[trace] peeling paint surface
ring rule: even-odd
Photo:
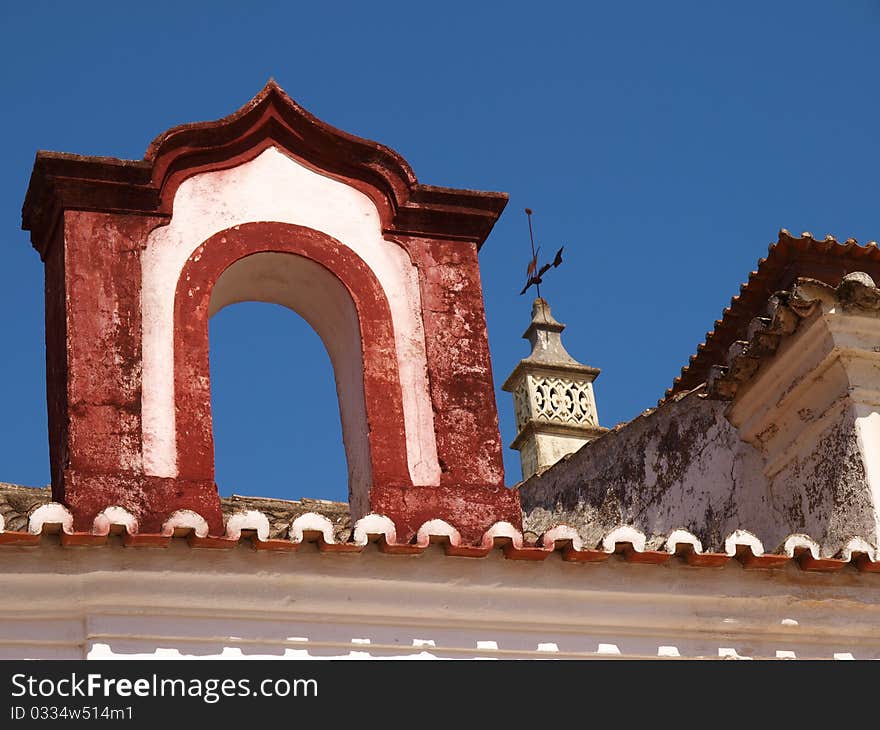
[[[173,360],[173,295],[186,260],[211,236],[227,228],[255,221],[273,221],[310,227],[342,241],[367,262],[381,284],[392,311],[398,367],[406,387],[403,392],[411,475],[415,484],[438,484],[439,479],[432,411],[428,403],[424,341],[417,276],[403,248],[382,238],[378,212],[372,201],[360,191],[309,169],[273,147],[262,152],[257,158],[234,168],[192,176],[177,188],[172,222],[151,232],[143,255],[144,363],[144,455],[147,474],[169,477],[177,476],[177,458],[175,440],[173,378],[168,366]]]
[[[880,359],[875,344],[880,336],[880,294],[866,273],[847,274],[838,287],[803,279],[786,301],[799,310],[800,323],[787,329],[788,337],[774,345],[768,362],[759,362],[747,376],[738,375],[732,401],[714,400],[711,384],[677,396],[585,446],[521,486],[525,529],[539,533],[557,522],[577,526],[587,543],[616,524],[636,525],[648,535],[649,545],[678,527],[699,537],[707,551],[722,551],[724,536],[744,526],[772,551],[791,534],[806,533],[818,542],[816,560],[844,553],[854,536],[878,545],[878,438],[874,438],[880,413]],[[751,329],[769,328],[773,320],[767,319]],[[748,343],[741,342],[731,348],[740,354]]]
[[[760,476],[761,458],[754,448],[740,441],[736,431],[724,417],[724,405],[703,399],[696,392],[595,439],[562,462],[524,483],[520,489],[526,529],[539,533],[552,523],[575,525],[588,545],[617,524],[637,524],[655,544],[657,537],[682,527],[697,536],[708,550],[723,550],[723,537],[744,524],[760,531],[774,529],[772,517],[768,513],[769,488]],[[749,494],[762,505],[745,515],[741,495]]]
[[[248,104],[222,120],[178,126],[157,137],[139,162],[40,151],[22,212],[23,225],[46,264],[47,359],[50,448],[53,494],[72,513],[74,532],[84,534],[109,507],[125,510],[144,535],[158,535],[169,513],[193,512],[206,520],[209,541],[223,538],[224,523],[214,478],[207,333],[213,287],[233,267],[219,289],[235,281],[233,299],[270,300],[308,312],[333,355],[350,471],[351,506],[357,515],[381,508],[398,522],[404,539],[411,539],[429,511],[432,519],[462,521],[464,534],[476,539],[495,521],[521,525],[518,495],[505,487],[477,252],[506,204],[507,194],[424,186],[401,156],[383,145],[339,131],[313,117],[270,81]],[[316,310],[282,292],[256,264],[236,264],[254,254],[284,254],[307,258],[329,270],[348,291],[358,316],[360,354],[351,335],[353,318],[346,318],[348,336],[334,332]]]

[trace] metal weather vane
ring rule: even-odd
[[[542,282],[542,278],[551,267],[558,267],[562,262],[562,253],[564,246],[559,248],[551,262],[545,264],[538,269],[537,256],[540,249],[540,245],[536,250],[534,240],[531,219],[532,211],[528,208],[524,208],[528,219],[532,257],[527,268],[527,281],[520,293],[520,295],[524,294],[530,286],[535,285],[538,297],[540,297],[540,285]]]

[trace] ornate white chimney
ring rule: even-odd
[[[601,371],[579,363],[568,354],[561,341],[561,333],[566,326],[552,318],[550,307],[545,299],[538,297],[533,302],[531,323],[523,335],[531,344],[532,350],[528,357],[520,361],[501,388],[513,394],[518,433],[510,447],[520,451],[523,480],[527,479],[542,469],[555,463],[562,457],[575,451],[592,439],[608,430],[599,425],[592,383]]]

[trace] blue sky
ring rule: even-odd
[[[550,275],[543,293],[567,328],[563,340],[573,357],[602,369],[596,388],[600,420],[609,427],[653,406],[781,228],[866,241],[880,237],[878,58],[880,2],[646,2],[513,3],[166,3],[4,3],[0,15],[0,73],[3,95],[0,180],[0,480],[40,486],[48,482],[42,265],[20,226],[20,208],[37,148],[139,159],[154,136],[175,124],[223,117],[243,104],[272,76],[311,113],[349,132],[379,141],[399,151],[427,184],[507,191],[511,201],[481,252],[481,268],[496,386],[528,351],[521,335],[529,319],[530,296],[518,296],[529,254],[525,207],[533,208],[536,238],[548,253],[565,244],[565,264]],[[210,326],[218,475],[221,493],[345,499],[347,486],[332,371],[317,336],[292,312],[268,305],[240,304],[219,313]],[[496,390],[505,447],[514,436],[511,398]],[[505,448],[508,485],[519,480],[518,454]]]

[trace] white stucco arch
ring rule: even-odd
[[[142,407],[143,429],[143,461],[146,475],[171,478],[178,474],[174,403],[174,291],[185,263],[203,241],[222,230],[246,223],[268,221],[301,225],[324,233],[347,245],[367,264],[385,293],[390,307],[401,386],[409,472],[414,484],[439,485],[440,477],[432,409],[428,388],[425,342],[417,272],[403,248],[383,237],[378,210],[370,198],[352,186],[314,171],[272,146],[252,160],[228,169],[197,174],[184,181],[176,192],[171,222],[152,231],[142,256],[143,386]]]
[[[212,316],[226,307],[239,302],[256,301],[282,305],[299,314],[318,334],[327,350],[334,370],[345,450],[348,463],[349,485],[352,498],[367,496],[371,482],[371,465],[364,391],[359,320],[354,302],[343,284],[324,267],[304,257],[287,253],[264,252],[250,255],[238,260],[224,271],[214,284],[210,301],[209,315]]]

